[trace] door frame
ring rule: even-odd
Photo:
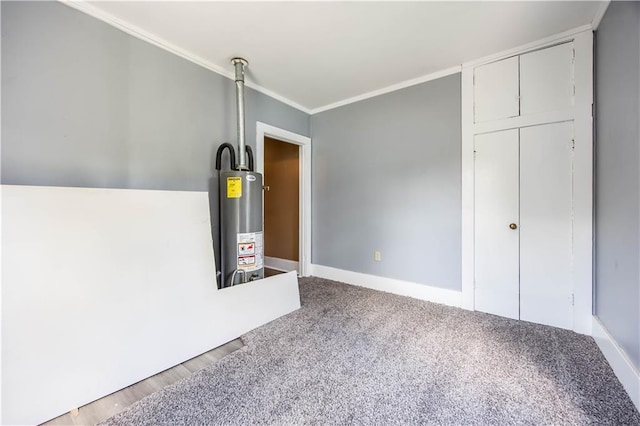
[[[475,231],[474,201],[474,135],[496,131],[566,121],[574,121],[574,135],[573,214],[573,260],[572,269],[574,288],[574,313],[573,330],[579,333],[592,335],[593,287],[593,136],[592,132],[593,120],[592,112],[593,102],[593,34],[591,29],[580,28],[557,36],[551,37],[517,48],[464,64],[462,68],[462,104],[461,191],[462,220],[461,227],[461,294],[461,307],[471,310],[475,309],[474,235]],[[473,73],[475,67],[512,56],[552,46],[567,41],[573,41],[575,50],[574,80],[575,90],[574,106],[565,109],[479,123],[473,121],[474,98]]]
[[[264,136],[273,138],[283,142],[300,146],[299,165],[299,229],[298,233],[299,243],[299,251],[298,272],[300,276],[310,276],[311,252],[311,138],[277,127],[257,121],[256,124],[256,171],[260,173],[264,174]]]

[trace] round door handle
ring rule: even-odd
[[[515,223],[511,223],[509,226],[509,228],[513,230],[517,229],[517,225]]]

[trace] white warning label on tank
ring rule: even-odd
[[[255,254],[255,243],[251,242],[252,243],[239,243],[238,246],[238,255],[240,256],[251,255]]]
[[[237,268],[249,271],[261,269],[263,266],[263,236],[262,232],[258,232],[254,233],[241,233],[237,234]]]
[[[255,265],[255,256],[239,256],[238,259],[238,265],[241,266],[251,266]]]

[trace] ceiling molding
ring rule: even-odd
[[[608,8],[611,2],[611,0],[605,0],[605,1],[601,3],[592,22],[592,28],[595,32],[596,31]]]
[[[598,24],[605,12],[610,0],[604,0],[598,7],[596,15],[592,21],[585,25],[514,48],[458,65],[426,75],[395,84],[315,108],[308,108],[253,82],[249,79],[246,83],[246,86],[305,113],[312,115],[409,87],[460,72],[464,68],[478,65],[498,60],[527,51],[534,50],[549,44],[569,40],[579,33],[593,30],[594,26]],[[234,80],[234,72],[230,65],[228,69],[176,45],[156,34],[145,30],[140,27],[101,9],[84,0],[56,0],[67,6],[93,17],[134,37],[187,60],[224,77]]]
[[[587,31],[592,31],[592,27],[590,23],[582,26],[554,35],[510,49],[494,54],[473,60],[462,64],[462,68],[474,67],[480,65],[492,62],[533,50],[543,47],[548,46],[549,44],[567,41],[573,38],[578,34]]]
[[[95,18],[128,34],[141,40],[149,43],[209,70],[232,80],[235,79],[234,72],[222,68],[211,62],[206,60],[201,57],[179,47],[158,36],[120,19],[93,6],[81,0],[57,0],[61,3]],[[249,81],[246,81],[245,85],[272,98],[284,103],[307,114],[311,114],[311,110],[272,91]]]
[[[154,34],[144,30],[98,8],[82,0],[58,0],[60,3],[93,17],[130,35],[153,45],[225,77],[232,80],[236,79],[233,71],[224,69],[213,63],[203,58],[177,46]],[[450,68],[396,84],[337,102],[313,109],[307,108],[270,90],[255,84],[250,81],[246,81],[245,85],[262,93],[310,115],[336,108],[370,98],[433,80],[453,74],[461,72],[461,66],[455,66]]]
[[[413,79],[402,82],[360,95],[320,107],[311,110],[310,114],[315,114],[367,99],[423,83],[450,75],[461,72],[461,66],[458,65],[453,67]]]

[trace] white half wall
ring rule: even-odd
[[[316,264],[311,264],[311,275],[318,277],[381,291],[433,302],[455,307],[461,307],[462,293],[458,291],[431,286],[418,283],[344,270]]]
[[[2,424],[33,424],[42,422],[134,383],[238,337],[248,331],[299,308],[300,304],[295,271],[248,284],[218,291],[216,284],[207,192],[195,192],[15,186],[2,186]]]

